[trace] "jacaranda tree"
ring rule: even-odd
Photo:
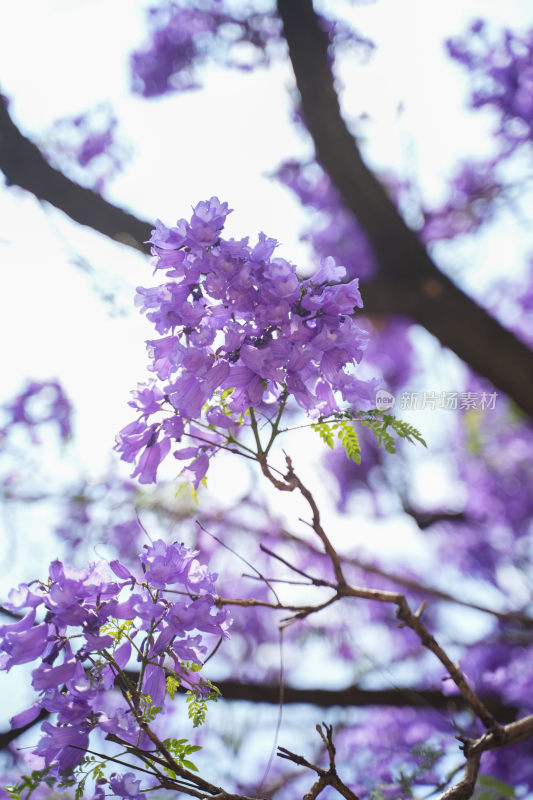
[[[179,108],[182,93],[201,90],[205,69],[253,71],[289,58],[294,75],[294,124],[312,139],[315,156],[272,165],[272,178],[305,208],[308,263],[297,265],[279,254],[279,242],[260,228],[239,239],[225,233],[231,209],[225,197],[192,198],[192,214],[176,208],[177,223],[144,220],[103,198],[110,180],[127,166],[114,112],[105,106],[61,121],[38,147],[14,122],[11,97],[0,97],[0,167],[8,187],[20,187],[86,227],[146,255],[146,280],[134,300],[153,328],[146,372],[129,399],[131,416],[116,435],[114,463],[100,480],[80,472],[55,480],[47,447],[73,448],[73,408],[60,378],[29,379],[3,406],[1,487],[5,508],[36,507],[49,531],[50,562],[2,598],[1,670],[20,672],[31,682],[33,700],[0,732],[4,797],[27,798],[177,795],[224,800],[341,795],[346,798],[494,798],[533,795],[533,622],[532,605],[533,426],[533,271],[512,264],[471,292],[449,266],[450,247],[481,236],[511,210],[526,221],[533,122],[533,32],[502,30],[479,18],[446,43],[451,67],[468,75],[471,113],[491,113],[490,156],[465,156],[450,177],[448,198],[436,205],[425,198],[411,176],[375,173],[339,105],[337,63],[375,47],[335,5],[302,0],[232,2],[224,0],[166,0],[147,10],[146,38],[130,56],[131,88],[147,102],[167,94]],[[419,333],[422,327],[454,355],[454,386],[443,385],[432,371],[440,351]],[[424,408],[449,412],[446,435],[427,434],[413,413]],[[425,495],[437,461],[447,467],[447,495],[437,505]],[[228,498],[210,491],[210,474],[218,466],[228,489]],[[356,531],[362,520],[372,520],[372,540],[362,542]]]

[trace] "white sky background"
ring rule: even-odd
[[[195,203],[216,194],[235,210],[228,220],[227,235],[254,237],[260,229],[282,241],[281,255],[302,264],[308,252],[298,240],[305,216],[289,193],[267,177],[284,158],[309,155],[309,144],[290,126],[290,67],[279,64],[251,75],[212,70],[205,72],[205,90],[148,101],[130,94],[128,54],[145,40],[144,3],[133,0],[19,0],[0,4],[0,88],[12,100],[10,110],[25,134],[38,139],[57,118],[78,114],[108,99],[120,120],[119,133],[133,149],[133,159],[106,192],[107,198],[149,220],[159,216],[167,225],[188,214]],[[134,286],[152,284],[148,260],[73,223],[50,207],[45,212],[33,197],[18,189],[0,190],[0,262],[2,266],[2,291],[0,295],[0,402],[18,392],[26,378],[59,377],[76,409],[75,427],[83,460],[95,473],[105,468],[116,431],[133,418],[126,404],[129,392],[145,375],[144,339],[154,337],[153,330],[132,307]],[[366,110],[372,118],[360,130],[368,138],[366,151],[373,164],[415,176],[429,197],[442,200],[446,178],[459,158],[490,151],[491,114],[466,115],[467,75],[444,55],[442,40],[463,33],[468,22],[480,15],[517,30],[531,24],[533,17],[529,0],[486,1],[379,0],[371,5],[346,5],[361,32],[377,41],[378,52],[366,67],[348,59],[342,64],[343,102],[351,119]],[[508,273],[509,263],[523,269],[524,250],[518,235],[478,239],[452,258],[467,257],[475,275]],[[125,315],[114,316],[91,287],[95,281],[107,289],[116,290]],[[436,382],[455,390],[455,359],[443,354]],[[80,254],[96,269],[94,280],[71,263]],[[434,424],[426,413],[414,422],[430,440]],[[437,497],[445,488],[437,466],[432,484]],[[414,535],[406,528],[399,537],[405,550]],[[209,482],[214,489],[223,482],[215,472]],[[349,520],[338,523],[348,532]]]

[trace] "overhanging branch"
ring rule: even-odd
[[[48,163],[38,148],[22,134],[10,117],[5,100],[0,95],[0,169],[4,174],[8,185],[16,185],[32,193],[40,200],[46,201],[65,213],[75,221],[83,225],[88,226],[116,241],[149,254],[149,248],[144,243],[150,236],[153,225],[113,205],[94,192],[72,181]]]

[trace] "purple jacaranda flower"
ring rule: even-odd
[[[30,607],[34,608],[42,603],[42,599],[46,591],[40,587],[34,587],[32,591],[27,584],[22,583],[15,589],[11,589],[8,595],[8,600],[5,604],[8,609],[13,610]]]
[[[182,473],[182,475],[185,479],[190,481],[195,489],[197,490],[208,469],[209,465],[209,458],[207,454],[203,453],[198,456]]]
[[[207,60],[215,59],[230,67],[247,71],[259,63],[268,64],[270,44],[279,40],[281,33],[281,24],[277,15],[267,8],[250,14],[249,9],[223,4],[217,0],[209,0],[198,6],[185,6],[174,3],[150,8],[148,12],[151,31],[151,36],[148,44],[134,52],[131,58],[132,89],[149,98],[169,92],[188,91],[199,87],[198,68]],[[250,58],[243,61],[243,45]],[[233,54],[240,44],[241,50]]]
[[[117,436],[115,448],[121,453],[121,458],[126,461],[130,462],[135,460],[141,450],[149,444],[155,438],[158,426],[154,425],[149,426],[139,421],[128,424]]]
[[[162,223],[158,218],[155,223],[156,227],[152,232],[151,238],[147,241],[153,244],[159,248],[164,249],[174,250],[183,246],[186,241],[186,232],[185,221],[181,220],[177,227],[173,228],[169,228]]]
[[[164,668],[158,665],[150,664],[146,667],[142,688],[143,692],[151,697],[152,705],[158,706],[162,706],[164,701],[166,690],[166,674]]]
[[[141,792],[140,787],[140,780],[135,779],[134,773],[130,772],[123,774],[114,772],[109,779],[109,787],[115,794],[128,800],[136,800],[144,796]]]
[[[42,424],[53,421],[58,425],[61,437],[65,440],[69,438],[72,430],[71,426],[72,406],[59,382],[55,380],[29,382],[25,390],[10,403],[4,406],[5,410],[10,416],[7,426],[23,423],[28,429],[33,429]]]
[[[112,645],[114,640],[111,636],[107,635],[101,636],[95,635],[85,632],[84,635],[87,644],[86,651],[87,652],[104,650]]]
[[[89,737],[87,732],[70,725],[60,726],[53,726],[48,722],[44,722],[41,728],[44,735],[40,740],[34,751],[38,755],[43,756],[45,765],[55,767],[60,773],[78,765],[84,756],[89,744]]]
[[[141,412],[143,417],[147,417],[159,410],[160,404],[163,399],[163,394],[160,388],[154,382],[146,384],[139,384],[138,389],[132,392],[134,399],[128,404]]]
[[[31,629],[35,623],[36,613],[35,609],[33,607],[27,614],[16,622],[0,626],[0,636],[4,636],[11,633],[17,634]]]
[[[151,661],[145,663],[143,691],[164,708],[166,693],[164,662],[171,658],[176,670],[182,675],[181,660],[200,663],[206,652],[201,634],[209,633],[226,638],[229,619],[227,612],[216,607],[213,601],[215,575],[197,561],[195,552],[180,544],[168,545],[159,540],[146,547],[140,558],[139,578],[118,561],[112,562],[113,576],[103,561],[80,569],[55,561],[50,565],[48,582],[39,601],[46,609],[46,622],[35,624],[35,607],[21,620],[0,628],[0,648],[3,668],[33,660],[38,662],[32,673],[32,685],[40,695],[33,705],[13,718],[13,724],[23,726],[32,722],[42,709],[57,715],[57,724],[44,723],[40,739],[31,756],[42,759],[41,766],[50,766],[53,775],[65,773],[78,765],[88,747],[91,731],[97,728],[105,734],[114,734],[144,750],[151,747],[150,739],[131,712],[131,700],[118,693],[110,711],[107,694],[127,666],[133,653]],[[195,672],[196,677],[184,678],[184,685],[194,691],[203,692],[203,685]],[[165,594],[168,584],[173,587],[170,600]],[[180,612],[182,616],[181,628],[174,623]],[[130,623],[122,628],[120,620]],[[191,636],[192,629],[201,632]]]
[[[45,155],[52,163],[75,181],[88,185],[96,192],[100,192],[109,180],[121,171],[128,157],[127,149],[121,145],[117,137],[117,119],[112,110],[107,104],[100,104],[86,112],[72,117],[66,117],[56,120],[44,139],[43,143]]]
[[[49,666],[45,663],[42,663],[37,670],[32,673],[32,685],[37,691],[41,691],[58,686],[67,682],[76,675],[76,668],[77,662],[74,658],[60,665],[53,667]]]
[[[253,248],[250,254],[250,260],[257,262],[268,262],[274,251],[278,245],[278,243],[275,239],[267,237],[265,233],[261,232],[258,235],[258,243]]]
[[[105,712],[100,712],[99,717],[99,728],[106,733],[110,733],[115,734],[124,740],[142,749],[149,749],[151,745],[151,741],[147,734],[140,730],[128,709],[124,708],[119,708],[110,716]]]
[[[168,651],[172,644],[175,638],[175,634],[172,628],[168,627],[163,628],[160,625],[160,632],[148,651],[148,655],[151,659],[165,651]]]
[[[122,564],[116,559],[111,561],[109,566],[114,573],[120,578],[126,580],[131,580],[133,584],[135,582],[135,578],[130,571],[126,566]]]
[[[477,20],[470,26],[467,36],[447,41],[449,55],[469,70],[473,79],[473,88],[469,102],[473,108],[491,107],[500,121],[496,134],[503,145],[503,156],[509,155],[521,145],[533,139],[533,30],[527,30],[520,35],[507,30],[502,32],[498,41],[491,43],[488,39],[484,26]]]
[[[202,201],[194,207],[190,225],[190,232],[189,237],[192,237],[194,243],[206,246],[215,244],[224,225],[226,218],[231,211],[228,207],[228,203],[221,203],[216,197],[212,197],[209,201]]]
[[[160,441],[155,441],[147,445],[138,460],[137,465],[131,477],[138,477],[140,483],[144,484],[155,482],[157,471],[161,462],[169,452],[171,444],[168,437],[164,436]]]
[[[126,640],[115,650],[114,655],[114,659],[119,668],[123,669],[127,664],[131,656],[132,646],[130,642]]]
[[[91,800],[105,800],[105,785],[107,784],[107,780],[104,778],[100,778],[95,783],[95,790]]]
[[[154,586],[160,588],[179,582],[186,583],[191,564],[196,554],[181,544],[175,543],[168,546],[162,539],[158,539],[150,546],[145,545],[144,550],[140,557],[140,561],[144,565],[150,583]]]
[[[29,708],[17,714],[10,719],[10,723],[13,729],[19,728],[29,724],[35,720],[39,715],[41,711],[41,705],[37,702],[32,704]]]
[[[327,257],[311,279],[300,281],[295,265],[282,258],[272,258],[276,242],[262,234],[254,248],[247,239],[226,241],[220,236],[229,208],[214,197],[195,206],[190,223],[180,219],[175,231],[159,224],[152,236],[156,269],[163,257],[168,281],[162,286],[138,290],[137,302],[163,338],[147,342],[156,382],[140,389],[134,404],[141,418],[119,433],[116,448],[124,460],[137,462],[133,475],[145,482],[155,481],[157,465],[170,449],[178,460],[193,460],[181,473],[197,487],[207,472],[211,457],[248,423],[248,409],[287,400],[290,395],[312,418],[341,410],[343,401],[360,410],[374,407],[376,384],[357,378],[353,370],[361,360],[369,337],[350,317],[362,304],[357,279],[346,280],[346,269]],[[157,444],[160,427],[171,440],[171,446]],[[171,260],[168,253],[184,251],[187,255]],[[150,423],[156,414],[164,421]]]
[[[29,630],[6,632],[1,643],[1,648],[5,654],[1,656],[0,669],[8,670],[15,665],[31,662],[41,655],[46,649],[51,631],[50,625],[42,623],[29,629]]]

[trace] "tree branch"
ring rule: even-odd
[[[357,685],[335,690],[329,690],[318,688],[302,689],[284,685],[283,704],[306,704],[324,708],[353,706],[358,707],[408,707],[429,710],[440,710],[459,711],[470,707],[461,695],[447,696],[437,690],[404,688],[390,688],[378,690],[361,689]],[[264,683],[241,683],[237,681],[227,680],[215,682],[221,693],[221,701],[243,701],[273,705],[279,705],[279,685]],[[514,722],[519,709],[502,702],[497,695],[481,696],[481,700],[494,716],[504,723]],[[36,719],[22,728],[7,730],[0,733],[0,750],[4,749],[23,733],[49,717],[48,711],[42,710]],[[125,672],[132,681],[136,682],[138,674]]]
[[[518,339],[468,296],[437,268],[415,233],[406,224],[383,187],[364,163],[356,143],[343,121],[328,59],[328,40],[313,9],[312,0],[278,0],[278,8],[283,24],[306,124],[315,144],[317,158],[338,190],[347,209],[354,214],[373,246],[379,266],[378,279],[362,287],[365,310],[381,314],[402,313],[423,326],[479,373],[512,398],[528,414],[533,416],[533,353]]]
[[[323,725],[316,725],[316,729],[324,743],[329,756],[329,769],[326,770],[310,762],[302,756],[298,755],[283,747],[278,747],[278,756],[282,758],[307,768],[317,773],[318,778],[310,789],[303,795],[303,800],[315,800],[323,790],[328,785],[335,789],[347,800],[359,800],[358,796],[342,781],[338,775],[336,768],[335,759],[336,752],[332,737],[332,727],[323,722]]]
[[[0,169],[4,174],[8,185],[16,185],[32,193],[40,200],[46,201],[65,213],[75,221],[83,225],[88,226],[116,241],[147,253],[151,250],[144,242],[150,237],[153,225],[113,205],[94,192],[75,183],[50,165],[36,146],[21,133],[10,117],[5,101],[0,95]]]

